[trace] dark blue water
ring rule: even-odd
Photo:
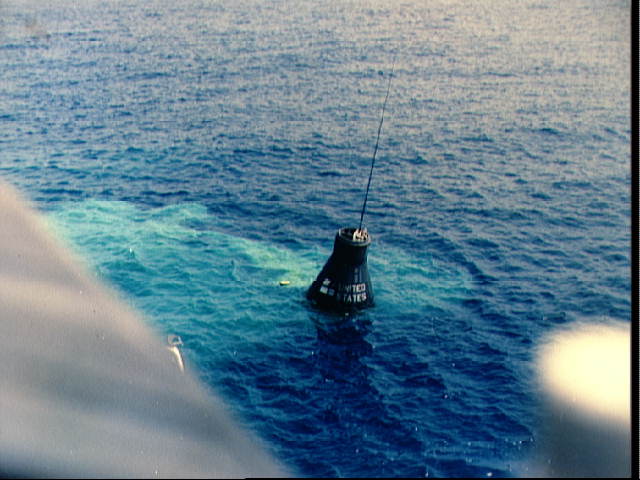
[[[180,334],[190,364],[293,471],[302,476],[513,476],[523,472],[535,447],[538,405],[532,360],[537,342],[552,329],[582,318],[600,322],[630,319],[629,4],[624,1],[425,2],[293,1],[8,1],[0,2],[0,174],[26,192],[99,276],[145,314],[146,321],[160,332]],[[357,224],[387,81],[394,58],[395,69],[365,223],[373,237],[368,260],[378,305],[344,324],[310,309],[303,294],[330,254],[336,229]]]

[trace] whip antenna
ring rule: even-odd
[[[367,264],[367,250],[372,241],[367,231],[362,229],[362,225],[376,157],[386,106],[390,91],[391,81],[395,64],[394,58],[383,106],[365,195],[360,218],[360,225],[357,229],[350,227],[340,228],[335,236],[333,252],[316,278],[307,291],[306,296],[314,306],[324,310],[348,315],[358,310],[374,306],[374,296]]]
[[[361,213],[359,226],[357,230],[361,230],[369,192],[376,156],[378,150],[381,131],[384,119],[384,115],[388,98],[389,96],[391,82],[393,75],[395,64],[395,59],[394,61],[389,78],[386,94],[383,105],[381,117],[377,133],[377,137],[373,154],[367,186]]]

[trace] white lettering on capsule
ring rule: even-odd
[[[320,293],[330,296],[335,296],[337,301],[342,301],[346,303],[358,303],[366,301],[367,297],[366,288],[366,283],[352,284],[344,285],[338,284],[336,289],[332,288],[329,280],[325,278],[319,290]]]

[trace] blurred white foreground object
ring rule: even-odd
[[[167,349],[172,353],[174,361],[179,370],[182,372],[185,370],[183,358],[181,353],[179,349],[180,346],[183,346],[183,342],[179,336],[174,334],[170,334],[167,339]]]
[[[254,438],[235,423],[221,402],[189,372],[176,367],[176,355],[127,307],[83,269],[78,260],[55,240],[36,213],[25,205],[14,189],[0,181],[0,477],[183,477],[249,477],[282,476],[286,473]]]
[[[543,432],[538,444],[540,448],[540,464],[544,470],[543,475],[554,477],[589,477],[606,478],[631,476],[630,411],[630,324],[580,324],[572,328],[554,332],[539,350],[537,364],[543,396]]]

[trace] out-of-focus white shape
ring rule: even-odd
[[[628,423],[630,414],[630,345],[629,330],[627,326],[616,327],[597,325],[591,325],[576,331],[569,331],[559,334],[543,347],[540,364],[542,377],[545,385],[559,399],[611,422]]]
[[[543,422],[541,436],[538,442],[541,464],[549,476],[574,477],[627,477],[631,476],[630,437],[630,328],[629,324],[612,323],[608,324],[580,324],[571,328],[553,332],[538,351],[537,365],[543,397]]]
[[[188,371],[181,373],[166,345],[127,307],[85,270],[77,258],[55,240],[37,214],[24,203],[14,189],[0,181],[0,476],[16,477],[249,477],[282,476],[287,474],[256,440],[235,423],[223,404]]]
[[[184,372],[185,369],[183,360],[182,355],[178,347],[183,345],[181,338],[177,335],[171,334],[173,335],[169,335],[167,341],[168,345],[167,349],[171,352],[174,357],[175,362],[181,372]]]

